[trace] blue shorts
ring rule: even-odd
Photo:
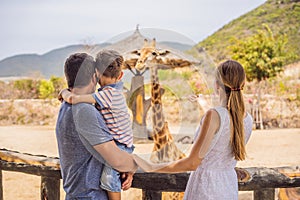
[[[100,187],[105,190],[113,192],[121,192],[121,180],[120,173],[116,170],[110,167],[105,165],[103,168],[100,181]],[[129,153],[132,153],[134,149],[134,146],[130,147],[128,147],[124,144],[115,141],[116,144],[120,149],[125,151]]]
[[[91,190],[83,192],[79,194],[74,195],[66,194],[65,199],[66,200],[99,200],[108,199],[107,194],[105,191],[99,188],[99,190]]]

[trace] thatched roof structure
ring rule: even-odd
[[[137,27],[133,34],[126,38],[113,44],[106,47],[104,48],[106,49],[110,49],[115,50],[122,54],[124,58],[125,62],[124,67],[126,69],[133,69],[139,57],[131,52],[136,51],[142,48],[144,43],[145,39],[149,40],[151,39],[145,37],[142,35]],[[164,50],[170,52],[169,54],[164,57],[158,57],[157,59],[157,63],[161,69],[167,69],[176,68],[189,67],[196,64],[199,64],[199,60],[197,60],[193,57],[178,50],[157,42],[156,47],[159,50]]]

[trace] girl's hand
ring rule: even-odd
[[[189,101],[193,102],[197,101],[198,96],[194,94],[188,96]]]
[[[211,107],[211,103],[207,100],[205,98],[202,94],[197,94],[199,95],[191,95],[188,97],[191,102],[195,102],[196,101],[205,112]]]

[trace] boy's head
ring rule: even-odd
[[[95,63],[93,57],[85,53],[76,53],[71,55],[70,55],[65,62],[64,69],[64,71],[67,82],[69,88],[79,87],[83,87],[88,85],[92,79],[95,73]]]
[[[122,70],[122,65],[124,60],[122,56],[116,51],[112,50],[103,50],[99,52],[96,57],[96,68],[99,73],[104,76],[109,78],[113,78],[117,79],[120,77]]]

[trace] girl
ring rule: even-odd
[[[207,111],[201,121],[199,126],[196,131],[195,139],[190,153],[188,157],[166,164],[153,165],[146,162],[135,155],[135,159],[137,163],[144,171],[166,173],[175,173],[189,171],[193,171],[190,176],[185,192],[184,200],[197,200],[201,199],[210,200],[238,200],[238,184],[237,175],[234,168],[239,160],[244,160],[246,155],[245,148],[245,144],[248,140],[252,131],[252,119],[250,115],[245,112],[245,108],[242,91],[245,81],[245,73],[243,67],[238,62],[231,60],[222,63],[217,67],[215,75],[215,90],[219,97],[219,105]]]

